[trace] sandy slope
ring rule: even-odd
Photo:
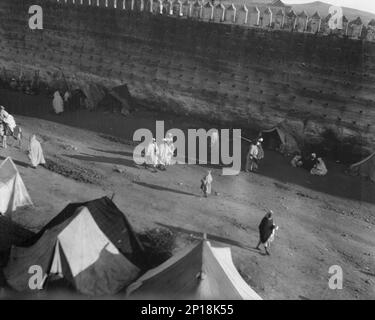
[[[338,166],[328,163],[333,175],[324,178],[312,177],[306,172],[290,167],[287,159],[269,150],[258,174],[242,174],[231,177],[222,177],[218,169],[213,169],[215,195],[207,199],[200,197],[199,182],[206,169],[201,166],[179,165],[157,173],[135,166],[132,160],[132,145],[105,139],[102,134],[34,118],[17,116],[17,121],[22,124],[27,138],[31,132],[36,132],[42,139],[46,157],[78,174],[77,178],[93,183],[83,183],[52,172],[41,167],[36,170],[27,167],[26,141],[21,152],[14,147],[7,150],[0,149],[1,158],[10,155],[16,160],[21,174],[35,203],[35,208],[16,212],[13,219],[36,231],[71,202],[88,200],[115,192],[115,202],[127,215],[137,230],[148,227],[167,226],[182,234],[193,234],[206,231],[211,237],[232,247],[235,264],[248,283],[265,299],[340,299],[375,299],[375,245],[374,186],[369,183],[361,183],[359,179],[344,176]],[[275,220],[280,227],[270,258],[253,249],[257,241],[257,227],[264,213],[264,208],[272,208],[275,213]],[[328,290],[328,270],[331,265],[340,265],[344,272],[344,289],[337,291]],[[96,113],[97,121],[113,115]],[[364,201],[350,200],[365,195]],[[115,167],[123,169],[123,173],[113,171]]]

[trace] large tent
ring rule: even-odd
[[[43,273],[43,286],[53,279],[64,279],[79,292],[88,295],[108,295],[115,294],[132,282],[139,276],[143,255],[143,249],[125,216],[107,197],[81,204],[70,204],[35,236],[22,246],[12,248],[8,264],[4,269],[4,275],[9,285],[18,291],[26,291],[30,289],[28,284],[30,277],[29,270],[30,266],[40,266]]]
[[[140,299],[182,299],[205,300],[209,299],[248,300],[261,299],[259,295],[252,289],[251,289],[238,272],[233,263],[230,248],[226,248],[212,247],[208,241],[203,240],[173,257],[162,264],[146,273],[134,283],[127,288],[127,296],[131,298]]]
[[[292,154],[298,152],[299,154],[300,149],[296,140],[290,132],[283,126],[279,125],[270,129],[264,130],[259,133],[264,139],[264,145],[272,149],[278,149],[281,153],[286,154]]]
[[[375,152],[361,161],[350,166],[350,172],[351,174],[369,178],[371,181],[375,182]]]
[[[8,214],[14,211],[19,207],[30,205],[33,205],[32,201],[17,168],[12,159],[8,157],[1,163],[0,168],[0,214]]]

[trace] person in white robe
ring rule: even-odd
[[[0,121],[5,123],[11,131],[13,133],[14,130],[16,126],[16,123],[13,116],[7,112],[3,106],[0,106]]]
[[[312,175],[325,176],[328,172],[327,168],[322,158],[318,158],[317,161],[316,165],[312,168],[310,172]]]
[[[217,130],[216,130],[212,132],[211,137],[211,147],[213,147],[219,140],[219,135]]]
[[[213,179],[211,174],[211,170],[208,170],[207,175],[204,176],[201,180],[201,190],[203,191],[204,197],[207,197],[211,194],[212,186]]]
[[[301,167],[303,164],[302,160],[302,156],[298,154],[296,155],[295,155],[291,161],[291,165],[296,168]]]
[[[161,170],[166,170],[166,168],[168,160],[168,151],[169,147],[167,143],[167,139],[165,138],[159,146],[159,151],[158,164]]]
[[[16,127],[16,123],[14,117],[6,111],[4,107],[0,105],[0,122],[1,126],[0,131],[0,135],[2,139],[2,146],[5,150],[7,147],[7,136],[12,136]]]
[[[12,115],[8,114],[6,118],[3,120],[6,124],[10,130],[13,135],[14,132],[15,127],[16,129],[16,123],[14,117]]]
[[[28,155],[31,162],[33,168],[36,168],[38,165],[46,163],[41,145],[39,141],[37,139],[35,135],[30,136],[29,151]]]
[[[175,147],[173,141],[173,135],[170,133],[168,133],[167,138],[167,146],[166,161],[166,165],[170,166],[171,165],[172,165],[173,156],[174,156]]]
[[[66,102],[66,104],[71,97],[71,95],[69,91],[66,91],[64,95],[64,102]]]
[[[1,105],[0,108],[0,121],[4,121],[5,117],[6,119],[8,115],[9,115],[7,111],[5,110],[4,106]]]
[[[60,113],[64,112],[64,102],[59,92],[60,91],[55,91],[53,101],[53,108],[56,114],[60,114]]]
[[[251,143],[246,159],[246,166],[245,171],[248,172],[252,172],[257,170],[258,166],[257,162],[259,151],[257,144]]]
[[[0,122],[0,136],[1,140],[2,148],[6,149],[7,145],[6,144],[6,142],[5,127],[3,122],[1,120]]]
[[[158,163],[159,152],[159,148],[156,142],[156,140],[157,139],[153,138],[151,143],[148,146],[146,152],[146,165],[149,165],[154,167],[155,168],[157,167]]]
[[[257,145],[256,143],[258,150],[258,154],[257,156],[258,164],[260,163],[258,162],[264,158],[264,151],[262,146],[263,140],[263,138],[261,137],[257,140]]]

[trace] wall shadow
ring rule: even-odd
[[[118,155],[125,156],[133,158],[133,153],[131,152],[123,151],[109,150],[105,150],[94,148],[89,148],[92,150],[104,153],[109,153]]]
[[[200,197],[200,195],[195,194],[187,192],[169,188],[157,185],[141,182],[134,181],[132,182],[138,185],[156,190],[163,191],[172,192],[178,194],[186,195],[196,197]]]
[[[137,168],[132,160],[130,160],[122,158],[118,158],[102,156],[96,156],[83,154],[79,155],[73,155],[63,154],[63,156],[83,161],[87,161],[103,163],[111,164],[116,165],[120,165],[135,168]]]

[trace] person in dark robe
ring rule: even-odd
[[[312,153],[308,158],[303,160],[302,167],[310,172],[312,168],[314,168],[317,164],[318,163],[317,156],[315,153]]]
[[[273,213],[270,209],[261,221],[260,225],[259,226],[259,234],[260,236],[258,244],[256,247],[257,250],[260,250],[259,246],[262,244],[264,245],[265,249],[267,255],[270,255],[269,248],[270,245],[274,238],[275,231],[279,228],[274,224],[273,219]]]

